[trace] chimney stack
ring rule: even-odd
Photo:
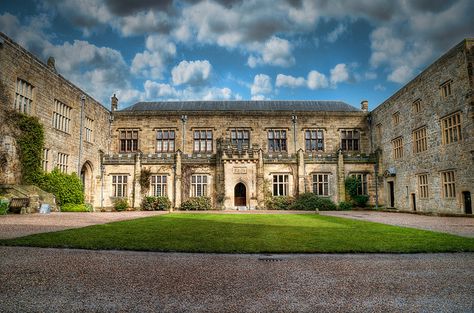
[[[48,68],[49,68],[55,72],[56,72],[55,63],[55,61],[54,57],[50,56],[47,61],[47,64]]]
[[[113,97],[111,97],[111,108],[112,112],[116,111],[118,107],[118,99],[114,93]]]
[[[368,112],[368,100],[363,100],[361,103],[361,110],[365,112]]]

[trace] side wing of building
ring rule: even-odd
[[[389,207],[395,207],[403,210],[460,213],[472,213],[470,196],[474,193],[474,168],[473,164],[474,148],[474,96],[473,89],[474,39],[466,39],[441,57],[415,78],[372,112],[372,139],[380,157],[380,175],[383,175],[381,185],[385,193],[381,200]]]
[[[0,43],[0,80],[2,96],[1,102],[2,110],[14,110],[29,115],[38,117],[44,128],[45,140],[42,165],[44,170],[48,172],[56,168],[66,173],[78,173],[83,181],[85,188],[86,202],[91,203],[96,206],[100,205],[99,199],[95,197],[96,189],[100,187],[100,164],[101,156],[108,153],[110,134],[110,111],[69,81],[56,72],[53,59],[45,64],[29,52],[0,32],[1,45]],[[20,175],[15,138],[7,124],[3,122],[1,126],[2,137],[0,141],[0,149],[8,154],[7,163],[0,175],[0,184],[20,184]]]

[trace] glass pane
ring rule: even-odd
[[[162,151],[162,142],[161,141],[157,141],[157,151]]]
[[[207,151],[210,152],[212,151],[212,141],[208,140],[210,141],[207,141]]]
[[[174,139],[175,137],[175,132],[176,131],[173,130],[169,131],[169,137],[170,139]]]
[[[164,139],[168,139],[168,131],[163,131],[163,137]]]
[[[268,131],[268,137],[269,139],[273,139],[274,137],[273,131]]]
[[[199,139],[199,131],[194,131],[194,139]]]
[[[207,131],[207,139],[212,139],[212,131]]]
[[[161,139],[162,137],[162,132],[161,131],[157,131],[157,139]]]
[[[207,184],[207,176],[203,176],[203,183]]]

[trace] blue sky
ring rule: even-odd
[[[38,1],[0,1],[0,30],[45,61],[50,55],[55,58],[57,71],[108,107],[112,93],[118,94],[120,109],[139,101],[182,100],[290,99],[341,100],[359,108],[360,100],[367,99],[371,109],[381,103],[438,57],[464,38],[473,36],[474,24],[474,2],[470,0],[445,1],[429,0],[372,1],[368,0],[255,0],[251,1],[237,0],[161,0],[50,0]]]

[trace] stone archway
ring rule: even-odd
[[[86,161],[83,165],[81,169],[80,178],[83,185],[83,188],[85,200],[86,203],[93,203],[93,169],[92,164],[90,161]]]
[[[241,182],[237,184],[236,185],[234,189],[234,203],[235,207],[240,207],[245,206],[247,205],[246,196],[246,186]]]

